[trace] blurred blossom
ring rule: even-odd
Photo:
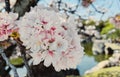
[[[9,38],[7,37],[13,32],[16,30],[17,30],[15,23],[16,18],[17,20],[18,15],[13,13],[9,13],[9,14],[5,12],[6,13],[0,13],[0,41],[3,41]]]
[[[25,45],[27,49],[30,49],[32,53],[29,54],[32,56],[33,64],[36,65],[43,61],[44,61],[44,65],[47,67],[51,65],[52,64],[56,71],[64,70],[72,68],[76,68],[76,67],[79,63],[83,55],[83,48],[80,44],[81,40],[78,35],[76,29],[76,25],[73,20],[74,19],[73,17],[69,17],[68,19],[61,14],[57,12],[50,8],[46,8],[42,6],[39,5],[30,9],[32,10],[28,13],[27,13],[17,21],[17,23],[19,27],[20,38],[23,43],[24,47]]]
[[[111,23],[113,23],[117,29],[120,29],[120,14],[119,14],[114,17],[109,19]]]
[[[88,7],[91,3],[95,1],[96,0],[82,0],[82,4],[84,7]]]

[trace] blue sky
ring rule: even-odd
[[[80,15],[82,18],[86,19],[90,17],[92,17],[96,20],[102,20],[100,19],[104,20],[108,19],[110,17],[114,16],[119,13],[120,13],[120,0],[95,0],[93,3],[95,7],[99,10],[104,9],[108,10],[107,11],[103,16],[101,19],[102,14],[96,12],[94,8],[91,6],[90,6],[87,8],[85,8],[81,6],[79,7],[76,13]],[[79,0],[61,0],[67,3],[71,6],[76,5],[78,1]],[[40,2],[38,3],[46,5],[50,3],[52,0],[40,0]],[[81,0],[80,0],[81,2],[83,1]]]
[[[100,19],[104,20],[109,19],[107,18],[112,17],[119,13],[120,13],[120,0],[95,0],[95,2],[93,3],[98,10],[104,9],[108,10],[107,11],[103,16],[101,19],[102,14],[99,13],[95,11],[95,9],[91,6],[90,6],[87,8],[82,7],[82,6],[79,7],[77,13],[78,14],[81,16],[83,16],[81,17],[87,19],[88,17],[92,17],[96,20],[102,20]],[[76,5],[78,0],[61,0],[63,1],[70,4],[71,6]],[[45,3],[49,4],[50,2],[51,1],[53,0],[40,0],[42,1],[39,3],[45,4]]]
[[[104,7],[102,8],[107,8],[108,10],[105,14],[102,19],[104,19],[104,20],[109,17],[115,16],[116,14],[120,13],[120,0],[96,0],[96,2],[94,4],[97,6]],[[99,14],[97,15],[98,14],[94,15],[99,18],[100,15]]]

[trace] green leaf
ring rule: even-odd
[[[83,77],[119,77],[120,69],[120,67],[116,67],[118,66],[114,67],[108,68],[103,68],[99,70],[89,74],[88,74]]]
[[[114,29],[114,25],[108,21],[106,23],[105,21],[104,28],[102,28],[101,34],[107,34],[110,30]]]
[[[24,62],[22,58],[20,57],[16,58],[10,59],[10,63],[17,66],[18,65],[22,65]]]
[[[116,29],[116,31],[112,33],[107,35],[107,38],[111,38],[113,40],[120,39],[120,30],[118,29]]]

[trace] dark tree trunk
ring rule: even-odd
[[[15,5],[12,9],[12,11],[18,13],[19,15],[19,17],[24,15],[26,11],[27,12],[30,11],[30,7],[33,7],[37,4],[38,0],[17,0],[16,4]]]
[[[31,66],[33,73],[35,77],[65,77],[69,75],[75,75],[79,76],[79,73],[77,69],[73,69],[64,71],[56,72],[53,67],[52,64],[50,67],[46,67],[42,64],[44,63],[40,63],[40,64],[35,66]]]

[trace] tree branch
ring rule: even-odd
[[[23,59],[26,69],[27,69],[28,77],[34,77],[31,69],[29,66],[28,62],[27,61],[26,54],[26,50],[24,46],[23,46],[21,41],[17,39],[16,40],[16,41],[18,45],[20,48],[21,55]]]
[[[8,66],[12,69],[14,73],[14,77],[19,77],[19,76],[15,67],[10,63],[8,58],[6,56],[3,49],[1,47],[0,49],[0,53],[3,58]]]
[[[10,1],[9,0],[5,0],[5,6],[6,4],[5,9],[8,13],[11,11],[10,6]]]

